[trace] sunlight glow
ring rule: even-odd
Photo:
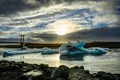
[[[55,32],[59,35],[63,35],[68,34],[66,33],[70,30],[66,27],[68,26],[62,25],[60,26],[58,26],[55,31],[57,31]]]
[[[68,34],[69,33],[76,31],[76,26],[79,26],[75,23],[67,20],[60,20],[58,21],[57,21],[53,23],[49,24],[47,28],[49,29],[53,28],[52,29],[55,33],[55,34],[59,35],[59,36]],[[78,28],[77,27],[77,29],[78,29]]]

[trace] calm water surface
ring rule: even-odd
[[[61,65],[66,65],[70,67],[75,66],[79,66],[84,65],[85,67],[85,69],[90,70],[91,74],[92,73],[99,71],[104,71],[114,73],[120,73],[120,49],[111,49],[107,54],[100,56],[86,56],[85,55],[84,60],[80,61],[76,61],[62,60],[59,59],[59,54],[46,55],[42,55],[39,53],[34,53],[21,55],[17,55],[4,58],[3,59],[2,55],[0,55],[0,60],[4,60],[17,61],[22,61],[33,64],[39,64],[43,63],[45,64],[49,64],[49,66],[57,67]],[[2,52],[3,50],[7,50],[8,49],[0,49],[0,54],[2,54]]]

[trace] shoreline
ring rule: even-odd
[[[92,47],[100,47],[113,48],[120,48],[120,42],[89,42],[91,43],[86,43],[85,48]],[[30,48],[41,48],[45,47],[54,48],[58,48],[62,45],[67,43],[27,43],[24,45]],[[0,45],[0,48],[21,48],[21,44],[20,46],[19,42],[13,43],[8,42],[10,43],[8,44],[4,42],[5,45]],[[1,41],[0,43],[2,43]]]
[[[64,65],[62,65],[58,67],[49,67],[48,64],[31,64],[23,62],[24,61],[18,62],[12,61],[0,60],[0,80],[120,80],[120,72],[119,74],[117,73],[118,74],[107,73],[103,71],[100,71],[96,73],[92,73],[92,74],[88,71],[90,70],[86,70],[85,71],[84,66],[80,65],[82,66],[75,66],[70,68]],[[32,73],[29,72],[33,71],[32,72]]]

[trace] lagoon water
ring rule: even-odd
[[[3,55],[0,55],[0,60],[6,60],[15,61],[20,62],[18,61],[23,61],[27,63],[36,64],[42,64],[40,63],[48,64],[50,66],[57,67],[61,65],[65,65],[69,67],[75,66],[79,66],[84,65],[86,70],[90,70],[91,74],[92,73],[99,71],[102,71],[114,73],[120,73],[120,49],[111,49],[107,54],[100,56],[89,56],[91,55],[85,56],[83,60],[60,60],[59,58],[59,54],[45,55],[41,55],[41,53],[34,53],[21,55],[17,55],[4,58],[4,57],[1,56]],[[0,52],[0,54],[2,54],[2,52],[3,50],[7,50],[8,49],[2,49],[1,47]]]

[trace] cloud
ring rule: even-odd
[[[71,33],[67,34],[68,35],[59,36],[55,34],[44,34],[46,33],[40,34],[36,33],[35,35],[35,33],[31,33],[31,35],[30,35],[32,38],[41,39],[44,41],[42,42],[58,42],[56,43],[60,42],[64,42],[73,41],[81,40],[89,42],[96,41],[120,41],[120,36],[119,38],[120,31],[120,27],[116,27],[108,28],[110,27],[106,27],[102,28],[98,28],[89,30],[84,30]]]
[[[54,42],[57,37],[57,35],[55,34],[31,34],[31,37],[34,38],[43,39],[43,41],[48,42]]]
[[[0,14],[4,15],[7,14],[14,13],[18,11],[26,10],[31,9],[38,7],[40,6],[36,3],[31,3],[35,1],[36,0],[0,0]],[[36,5],[33,5],[34,4]]]
[[[98,2],[103,1],[107,1],[105,0],[0,0],[0,14],[3,15],[7,14],[7,15],[11,13],[14,13],[27,10],[31,10],[43,7],[47,7],[53,5],[64,3],[73,4],[71,3],[78,2],[85,2],[83,1],[87,2],[85,1],[89,2],[88,1]]]
[[[4,37],[0,37],[0,42],[20,42],[20,37],[15,38],[17,37],[10,37],[6,38]],[[38,42],[45,42],[41,39],[37,39],[31,38],[25,38],[25,42],[33,42],[31,43]]]
[[[115,27],[111,28],[106,27],[102,28],[98,28],[89,30],[85,30],[76,32],[69,34],[68,35],[67,39],[70,40],[74,40],[72,41],[78,40],[93,41],[120,41],[120,36],[119,38],[120,31],[120,27]]]
[[[6,26],[0,26],[0,31],[7,31],[13,29],[12,27]]]
[[[0,14],[4,15],[7,14],[7,15],[11,13],[14,13],[27,10],[31,10],[36,9],[42,7],[47,7],[51,5],[59,3],[57,4],[59,4],[66,1],[69,2],[66,0],[65,1],[59,0],[60,1],[56,0],[52,1],[54,0],[0,0]]]
[[[43,30],[46,26],[47,25],[50,23],[46,23],[42,22],[44,23],[40,23],[32,27],[34,29],[39,29],[43,28]]]
[[[2,33],[10,34],[8,37],[13,34],[24,34],[28,35],[35,34],[34,36],[32,35],[34,39],[40,39],[40,36],[43,41],[60,41],[58,40],[64,41],[77,39],[79,38],[87,40],[92,40],[96,38],[97,35],[101,35],[97,33],[97,31],[96,34],[94,34],[95,30],[102,32],[99,28],[102,28],[103,31],[106,30],[113,30],[111,29],[113,28],[105,28],[106,26],[111,27],[118,27],[119,21],[120,17],[119,16],[120,9],[119,11],[119,6],[117,0],[0,0],[0,31],[4,32]],[[54,23],[56,23],[60,21],[64,22],[59,25],[60,26],[63,24],[69,24],[65,21],[76,24],[78,26],[71,27],[75,29],[71,29],[74,30],[69,32],[72,33],[65,36],[60,36],[56,35],[55,31],[53,30],[53,26],[56,28],[57,26],[58,25]],[[102,35],[100,39],[99,36],[96,40],[99,39],[107,40],[107,38],[103,38],[103,36]],[[72,38],[72,34],[74,37],[74,34],[79,37]],[[87,30],[82,32],[81,29],[84,29],[82,28],[90,30]],[[81,34],[78,36],[76,31]],[[113,38],[108,37],[110,41]],[[13,13],[17,13],[13,15],[11,15],[10,14],[12,14]],[[50,26],[51,24],[55,24],[54,25]],[[87,34],[85,35],[85,37],[83,33]],[[114,39],[118,40],[118,38],[116,38]],[[3,27],[3,26],[7,26],[8,27]],[[90,37],[91,38],[86,38],[86,37]],[[6,15],[4,14],[9,14],[9,15]],[[93,28],[93,32],[92,34],[92,30]],[[91,37],[93,34],[93,38]],[[112,31],[111,31],[111,33],[112,35]],[[91,32],[90,33],[90,34],[87,33]],[[73,33],[70,32],[75,32]]]

